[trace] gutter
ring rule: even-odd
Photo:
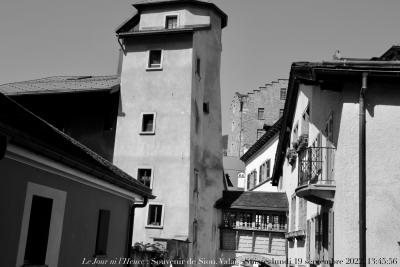
[[[367,81],[368,73],[364,72],[362,75],[362,86],[360,91],[359,102],[359,239],[360,267],[366,267],[366,110],[365,97],[367,89]]]
[[[126,257],[127,261],[126,265],[127,267],[131,266],[129,262],[130,262],[130,259],[132,251],[132,239],[134,223],[135,211],[136,208],[143,208],[147,205],[148,201],[148,197],[144,197],[143,202],[139,204],[132,204],[129,209],[128,234],[128,239],[126,245]]]

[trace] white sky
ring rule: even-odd
[[[228,111],[234,92],[247,92],[278,78],[288,78],[290,65],[294,61],[317,61],[331,59],[335,50],[340,50],[343,57],[370,57],[382,55],[392,44],[400,43],[400,0],[338,0],[334,1],[322,0],[213,0],[217,5],[229,15],[228,25],[223,32],[223,48],[221,73],[223,132],[227,132],[230,124]],[[115,28],[135,12],[129,0],[0,0],[0,83],[11,82],[56,75],[93,75],[114,74],[116,70],[118,45],[114,33]]]

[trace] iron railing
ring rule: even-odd
[[[316,184],[333,185],[335,184],[334,177],[334,164],[335,148],[329,147],[309,147],[299,152],[299,163],[298,182],[298,186],[301,186],[309,184]]]

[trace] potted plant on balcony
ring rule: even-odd
[[[298,152],[303,150],[304,149],[308,147],[308,134],[302,134],[299,138],[297,144],[298,142],[298,144],[297,148],[296,148]]]
[[[297,158],[297,154],[296,149],[292,148],[289,148],[287,151],[286,156],[288,160],[289,164],[293,165],[295,162]]]

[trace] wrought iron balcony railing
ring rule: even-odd
[[[299,155],[299,163],[298,182],[298,186],[302,186],[310,184],[335,185],[334,174],[334,162],[335,148],[329,147],[308,147],[302,151]]]

